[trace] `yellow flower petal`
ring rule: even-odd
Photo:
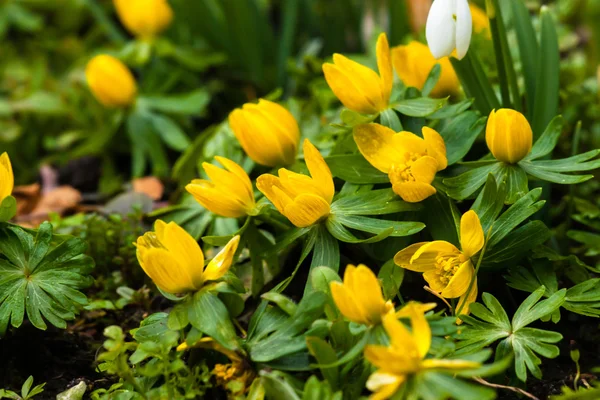
[[[434,309],[437,307],[437,303],[421,303],[414,301],[410,301],[404,305],[401,309],[396,312],[396,317],[399,318],[406,317],[410,317],[410,312],[415,309],[417,312],[425,314],[425,313]]]
[[[171,22],[173,18],[173,13],[167,0],[113,0],[116,10],[121,21],[128,31],[135,35],[145,38],[151,37],[163,31]]]
[[[184,267],[180,265],[178,259],[164,249],[152,248],[145,252],[143,259],[138,258],[142,267],[145,272],[153,281],[156,285],[164,291],[169,293],[176,294],[194,290],[197,288],[189,275],[189,271]]]
[[[323,218],[328,216],[330,212],[330,205],[322,197],[309,193],[299,195],[290,203],[286,205],[283,214],[289,219],[291,223],[300,228],[312,225]]]
[[[395,183],[392,187],[394,192],[402,198],[405,202],[414,203],[420,202],[433,195],[436,193],[436,189],[431,185],[427,183],[419,182],[406,182],[402,183]]]
[[[334,54],[333,57],[334,64],[340,68],[348,76],[349,76],[366,99],[376,113],[387,108],[387,104],[383,103],[383,98],[381,90],[381,81],[380,77],[375,71],[340,54]]]
[[[247,154],[258,164],[270,166],[287,165],[294,162],[300,133],[297,123],[291,113],[278,104],[261,99],[258,104],[247,103],[241,109],[237,109],[230,113],[229,118],[230,125],[236,137]]]
[[[93,94],[100,103],[107,107],[125,107],[131,105],[135,100],[137,93],[137,85],[134,77],[130,70],[118,59],[109,55],[102,54],[94,57],[87,64],[85,70],[86,81]]]
[[[216,187],[214,183],[206,180],[194,180],[184,188],[204,207],[217,215],[229,218],[238,218],[246,215],[247,207],[246,203],[237,196],[232,193],[223,191],[223,189]]]
[[[435,175],[438,170],[438,164],[435,158],[428,156],[423,156],[418,159],[411,165],[410,169],[413,176],[417,182],[429,184],[434,180]]]
[[[379,124],[373,123],[368,124],[362,124],[355,127],[353,135],[358,148],[361,153],[369,163],[382,172],[388,173],[395,162],[404,160],[405,153],[396,144],[394,140],[395,132],[389,128]]]
[[[287,195],[287,199],[280,195],[282,191],[283,187],[281,183],[279,178],[273,175],[269,174],[263,174],[257,178],[257,186],[258,190],[264,194],[269,200],[278,210],[280,213],[284,214],[285,205],[292,201]],[[276,189],[280,189],[277,192]]]
[[[354,322],[362,324],[368,324],[368,322],[358,306],[352,294],[346,285],[339,282],[331,282],[330,286],[333,299],[340,312],[347,318]]]
[[[431,345],[431,330],[428,322],[424,314],[422,305],[416,305],[414,302],[412,305],[408,305],[407,311],[411,321],[412,335],[415,341],[419,356],[422,360],[427,354]]]
[[[460,298],[457,306],[456,311],[460,310],[460,314],[468,315],[470,312],[470,305],[476,301],[478,295],[477,278],[475,278],[475,281],[469,293],[465,292]],[[462,304],[464,301],[464,305]]]
[[[359,265],[354,274],[354,285],[353,290],[356,301],[364,311],[371,324],[379,323],[381,319],[382,315],[385,311],[385,301],[383,297],[381,286],[377,277],[369,268],[364,265]]]
[[[5,151],[0,157],[0,204],[3,199],[11,194],[13,190],[14,186],[14,177],[11,163],[8,155]]]
[[[481,363],[472,361],[462,360],[435,359],[427,359],[422,361],[422,367],[425,369],[453,370],[457,370],[477,368],[481,366]]]
[[[430,242],[422,242],[413,244],[398,252],[394,257],[395,265],[418,272],[424,272],[430,269],[434,268],[434,264],[437,253],[428,253],[410,263],[414,255],[421,247]]]
[[[444,140],[438,132],[428,127],[423,127],[422,132],[427,149],[427,154],[432,157],[435,158],[438,164],[438,171],[446,168],[447,166],[446,148]]]
[[[371,391],[376,392],[369,397],[370,400],[384,400],[388,399],[394,395],[405,381],[407,376],[401,376],[380,372],[376,372],[370,375],[366,383],[366,387]]]
[[[437,241],[427,242],[416,251],[411,259],[411,263],[413,263],[417,260],[423,257],[431,258],[429,257],[436,257],[439,253],[460,255],[460,251],[452,244],[448,242],[439,240]]]
[[[391,57],[389,44],[385,33],[381,33],[378,38],[376,48],[377,63],[381,81],[382,93],[382,104],[387,108],[391,94],[393,85],[393,74]]]
[[[193,282],[194,287],[199,288],[203,282],[203,276],[204,256],[202,251],[196,240],[181,227],[174,222],[171,222],[165,225],[162,221],[158,220],[155,224],[157,235],[160,241],[173,257],[177,259],[180,268],[185,269],[187,274]]]
[[[395,134],[392,139],[393,146],[403,153],[403,154],[407,152],[419,155],[425,155],[427,151],[427,147],[425,141],[421,138],[411,132],[406,131],[402,131]]]
[[[444,57],[438,60],[433,57],[427,45],[416,41],[412,41],[407,45],[394,47],[391,51],[392,55],[392,62],[395,70],[400,78],[406,86],[413,87],[422,90],[432,68],[439,63],[441,68],[440,78],[429,96],[436,98],[459,93],[460,83],[456,74],[448,57]]]
[[[220,278],[228,271],[232,264],[234,256],[240,241],[240,236],[236,235],[225,246],[209,263],[204,270],[204,280],[209,281],[216,280]]]
[[[471,258],[483,248],[484,242],[484,233],[478,216],[475,211],[471,210],[464,214],[461,218],[460,233],[461,237],[460,239],[462,251],[466,258]]]
[[[240,181],[243,185],[246,192],[248,196],[253,198],[253,192],[252,183],[248,175],[244,169],[239,165],[235,162],[227,158],[219,156],[215,156],[215,159],[229,171],[238,177]]]
[[[304,140],[303,148],[305,161],[316,186],[322,194],[324,199],[329,203],[332,201],[335,191],[332,174],[324,159],[318,149],[307,139]]]
[[[356,82],[354,82],[353,78],[337,65],[329,63],[325,63],[322,68],[324,73],[325,78],[329,86],[335,95],[346,108],[362,114],[374,114],[378,112],[375,107],[360,90]]]
[[[531,127],[524,115],[517,111],[510,109],[500,109],[491,112],[488,118],[486,129],[486,142],[489,149],[497,160],[507,163],[514,164],[523,159],[530,151],[532,147],[532,138],[533,136]]]
[[[445,289],[441,291],[441,295],[446,298],[454,298],[462,296],[466,291],[471,282],[474,274],[474,269],[472,263],[468,260],[460,265],[456,273],[452,277],[448,283]]]
[[[384,316],[382,322],[386,332],[388,333],[392,347],[400,351],[400,352],[409,356],[412,350],[417,348],[417,338],[414,337],[396,317],[394,312],[390,312]]]

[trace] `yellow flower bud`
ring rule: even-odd
[[[113,0],[119,18],[124,26],[134,35],[144,38],[149,38],[155,36],[169,26],[173,18],[173,13],[171,8],[166,0]]]
[[[8,155],[5,151],[0,157],[0,205],[5,198],[11,195],[14,185],[14,177],[11,163]]]
[[[319,151],[309,140],[305,138],[304,145],[304,157],[311,177],[281,168],[278,172],[279,176],[264,174],[257,178],[257,188],[270,200],[280,213],[284,215],[297,227],[305,227],[310,226],[327,217],[330,213],[330,207],[335,191],[332,175],[330,170]]]
[[[214,213],[221,216],[231,218],[238,218],[248,214],[248,212],[255,207],[255,203],[251,180],[246,173],[243,168],[236,163],[226,158],[217,156],[215,159],[226,168],[222,169],[210,163],[203,163],[203,169],[211,180],[194,180],[186,186],[186,190],[193,195],[196,200],[204,207]]]
[[[295,161],[300,134],[298,125],[292,114],[281,105],[261,98],[257,104],[248,103],[230,113],[229,118],[229,123],[236,137],[244,150],[252,160],[259,164],[272,167],[291,164]]]
[[[136,244],[138,261],[145,272],[159,288],[166,292],[174,294],[196,291],[202,288],[205,282],[219,279],[227,272],[231,265],[240,240],[240,236],[233,237],[221,251],[204,268],[204,255],[196,240],[182,228],[174,222],[166,223],[158,219],[155,224],[155,232],[148,232],[138,238]]]
[[[379,324],[383,316],[395,308],[391,302],[384,299],[381,286],[377,277],[369,268],[364,265],[360,265],[356,267],[353,265],[348,265],[345,271],[343,283],[337,282],[331,282],[330,286],[333,299],[340,312],[347,318],[356,323],[368,325],[372,325]]]
[[[431,92],[431,97],[442,97],[457,94],[460,86],[458,78],[454,70],[448,57],[444,57],[438,60],[434,58],[429,49],[428,46],[417,41],[412,41],[407,45],[399,46],[392,48],[392,60],[394,68],[398,75],[405,85],[422,90],[431,69],[438,63],[441,65],[441,72],[440,77],[435,87]]]
[[[517,111],[510,109],[501,109],[491,111],[487,122],[486,133],[486,142],[489,149],[495,158],[500,161],[511,164],[515,164],[528,155],[532,147],[532,130],[530,125],[524,115]]]
[[[393,83],[393,74],[389,44],[386,36],[383,32],[378,39],[376,47],[377,62],[379,74],[367,67],[349,59],[340,54],[333,54],[333,63],[323,63],[323,71],[328,84],[335,95],[346,108],[364,114],[376,114],[387,109],[389,104]]]
[[[85,73],[87,82],[92,92],[98,101],[107,107],[124,107],[132,104],[135,100],[137,93],[137,87],[135,79],[130,70],[121,61],[114,57],[109,55],[98,55],[91,59],[86,66]]]

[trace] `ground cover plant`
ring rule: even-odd
[[[239,400],[384,399],[599,399],[600,287],[600,181],[594,176],[600,167],[600,2],[593,0],[541,1],[507,0],[404,0],[400,1],[286,0],[187,1],[183,0],[0,0],[0,399],[235,399]]]

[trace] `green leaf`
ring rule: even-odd
[[[59,328],[66,328],[66,321],[74,319],[81,306],[87,304],[87,297],[78,290],[90,286],[92,279],[89,275],[94,266],[93,260],[84,254],[87,245],[81,240],[64,236],[60,239],[53,237],[51,225],[46,222],[41,225],[35,237],[30,233],[17,226],[5,226],[0,229],[0,289],[0,335],[4,335],[9,324],[17,328],[23,323],[25,311],[32,325],[39,329],[46,330],[46,321]]]
[[[539,168],[535,163],[529,162],[522,162],[518,164],[529,174],[541,180],[547,181],[560,184],[576,184],[581,183],[593,178],[593,175],[569,175],[557,172],[553,172],[543,168]]]
[[[403,128],[399,118],[395,111],[392,109],[387,109],[380,113],[380,120],[381,124],[391,129],[395,132],[399,132],[403,130]]]
[[[559,353],[558,348],[551,344],[561,341],[562,337],[559,333],[525,327],[531,323],[557,310],[564,301],[566,290],[561,290],[555,293],[547,299],[539,302],[545,291],[545,287],[541,286],[524,301],[518,309],[510,322],[506,313],[496,298],[488,293],[481,295],[486,307],[478,303],[473,303],[470,308],[472,316],[460,316],[465,325],[458,336],[459,341],[457,348],[456,356],[471,353],[488,346],[501,339],[496,352],[497,360],[514,353],[514,364],[517,377],[522,381],[526,382],[528,369],[536,378],[541,378],[541,371],[538,366],[541,362],[536,353],[547,358],[555,358]]]
[[[331,364],[335,363],[338,359],[336,352],[331,345],[322,339],[317,337],[307,337],[306,340],[308,349],[312,356],[316,359],[318,364],[323,365]],[[319,366],[320,369],[323,376],[331,385],[334,390],[340,386],[340,372],[337,366],[329,367],[325,367]]]
[[[414,117],[426,117],[441,109],[448,102],[448,98],[435,99],[426,97],[419,97],[421,98],[402,100],[392,105],[392,108],[404,115]]]
[[[146,113],[153,125],[156,132],[167,146],[178,151],[184,151],[190,146],[190,140],[184,132],[179,126],[179,125],[169,118],[161,115],[150,113]]]
[[[545,201],[538,201],[542,193],[542,188],[537,188],[532,190],[516,202],[493,223],[493,229],[487,245],[491,249],[519,225],[529,217],[541,209],[545,203]]]
[[[154,110],[166,113],[189,115],[198,115],[203,113],[210,100],[210,96],[206,89],[199,89],[189,93],[178,95],[165,96],[139,97],[138,100],[139,105]]]
[[[289,315],[294,315],[297,310],[297,305],[288,297],[276,292],[267,292],[260,297],[270,302],[275,303],[278,307]]]
[[[335,219],[342,224],[349,228],[376,234],[382,233],[390,228],[394,228],[390,236],[394,237],[409,236],[422,230],[426,226],[420,222],[393,221],[383,220],[363,216],[345,215],[336,215]]]
[[[421,91],[424,97],[428,97],[431,92],[435,87],[440,79],[441,73],[441,65],[437,62],[430,71]]]
[[[527,175],[523,169],[516,165],[502,164],[500,170],[494,174],[497,180],[497,181],[505,183],[506,187],[506,196],[504,200],[506,204],[511,204],[524,196],[528,191],[528,182]]]
[[[527,252],[550,239],[551,235],[550,231],[543,222],[537,220],[531,221],[523,226],[515,230],[507,237],[495,245],[488,251],[486,251],[483,261],[487,267],[494,263],[498,266],[502,266],[509,265],[525,255]]]
[[[398,294],[404,278],[404,273],[405,269],[400,267],[396,265],[393,259],[391,259],[384,264],[381,268],[378,274],[378,279],[380,280],[385,300],[386,299],[394,299]]]
[[[563,117],[559,115],[552,119],[541,136],[536,140],[529,154],[525,157],[523,161],[531,161],[545,156],[551,153],[555,147],[560,136],[564,123]]]
[[[560,59],[558,37],[556,32],[555,23],[550,12],[547,8],[542,8],[540,17],[541,23],[541,31],[540,44],[537,61],[536,74],[537,78],[533,113],[532,124],[534,139],[538,137],[547,124],[556,116],[558,110],[560,81],[559,83],[560,67]]]
[[[335,155],[324,158],[334,176],[351,183],[361,184],[380,183],[389,183],[388,175],[372,167],[365,158],[360,154],[354,154],[350,155]]]
[[[473,103],[474,99],[466,99],[459,102],[452,104],[447,104],[439,110],[432,114],[426,117],[429,119],[436,120],[452,118],[460,115],[464,112],[470,108]]]
[[[0,205],[0,222],[6,222],[13,218],[16,214],[17,210],[17,202],[14,197],[9,195],[3,199]]]
[[[462,200],[467,198],[477,191],[485,182],[489,174],[491,173],[495,175],[502,169],[502,164],[498,162],[486,165],[472,169],[458,176],[444,179],[443,182],[446,187],[446,193],[451,197],[458,200]]]
[[[424,201],[424,206],[423,217],[428,229],[435,240],[443,240],[459,246],[459,237],[460,213],[455,203],[449,198],[442,193],[438,192]]]
[[[472,111],[468,111],[461,114],[454,119],[439,132],[444,140],[446,147],[446,153],[449,166],[459,161],[466,156],[475,141],[485,127],[487,118],[480,118],[476,112]]]
[[[189,313],[188,318],[193,327],[209,336],[228,349],[235,350],[239,348],[237,336],[227,309],[219,297],[207,290],[203,290],[196,293],[193,297],[192,303],[189,309]]]
[[[279,325],[278,329],[269,336],[259,341],[250,344],[250,358],[255,362],[267,362],[272,361],[284,356],[293,354],[306,349],[306,342],[303,333],[313,322],[322,315],[324,305],[327,300],[327,295],[321,292],[314,292],[309,296],[304,296],[298,305],[296,313],[288,318],[283,324]]]
[[[357,237],[340,222],[334,214],[329,216],[326,222],[326,227],[330,234],[338,240],[347,243],[352,243],[356,244],[361,243],[375,243],[383,240],[388,237],[393,233],[394,229],[392,226],[386,229],[373,236],[363,239]]]
[[[454,69],[458,76],[468,98],[473,98],[475,108],[482,114],[487,116],[494,109],[501,108],[497,98],[489,80],[485,73],[481,62],[475,52],[467,52],[466,56],[461,60],[450,57]]]
[[[564,301],[566,293],[566,289],[562,289],[553,294],[551,297],[538,303],[547,288],[541,286],[521,304],[515,313],[512,320],[512,326],[514,330],[518,330],[543,317],[551,313],[560,307]]]
[[[409,211],[415,211],[421,208],[418,204],[404,202],[390,189],[382,189],[378,190],[373,190],[352,195],[345,196],[333,202],[331,206],[331,214],[356,215],[381,215]]]
[[[504,205],[504,200],[506,196],[506,185],[503,181],[498,186],[494,177],[491,173],[487,179],[484,189],[482,190],[470,209],[477,213],[484,233],[487,233],[489,229],[496,220]]]
[[[538,77],[536,64],[539,56],[539,47],[536,39],[536,35],[530,14],[524,2],[520,0],[509,0],[512,7],[513,23],[517,38],[520,57],[525,83],[525,95],[527,102],[526,114],[530,121],[533,114],[537,81]]]

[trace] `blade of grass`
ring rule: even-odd
[[[512,108],[521,112],[522,107],[517,80],[511,53],[509,47],[501,9],[498,0],[486,0],[486,7],[489,18],[496,60],[500,82],[503,106]]]
[[[525,114],[531,122],[533,114],[536,89],[536,69],[537,71],[536,61],[538,57],[539,48],[531,17],[525,4],[522,0],[510,0],[512,8],[513,18],[513,25],[516,33],[525,84],[525,97],[527,106]]]
[[[559,99],[559,54],[558,39],[554,21],[549,11],[546,7],[542,7],[541,14],[541,30],[540,51],[538,55],[536,74],[537,80],[532,125],[534,136],[534,140],[538,138],[544,130],[548,123],[557,115]]]
[[[451,57],[451,61],[454,68],[468,97],[474,99],[474,106],[484,115],[488,115],[493,109],[500,108],[498,99],[484,71],[480,61],[473,51],[467,53],[461,61]]]

